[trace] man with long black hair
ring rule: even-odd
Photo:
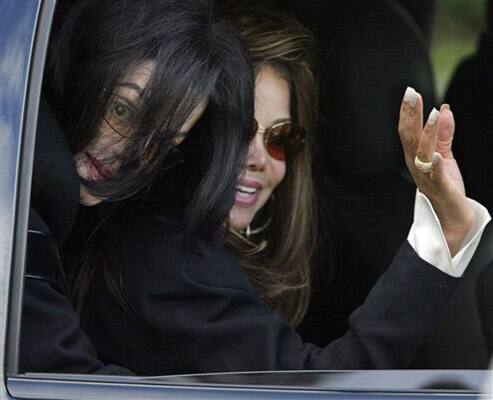
[[[104,365],[79,327],[78,317],[68,297],[77,308],[97,262],[108,249],[101,243],[86,245],[89,239],[97,237],[96,232],[78,242],[80,246],[67,246],[66,237],[79,231],[78,226],[73,227],[80,201],[85,207],[107,202],[111,209],[148,186],[158,171],[172,166],[169,161],[196,121],[204,114],[207,124],[204,153],[208,158],[200,170],[196,190],[192,190],[183,218],[189,245],[200,246],[218,236],[233,201],[236,182],[248,144],[253,117],[252,70],[247,52],[233,26],[216,13],[209,1],[191,0],[168,1],[91,0],[75,2],[66,15],[56,17],[62,23],[51,41],[44,87],[49,101],[41,111],[48,120],[41,122],[35,164],[20,355],[20,370],[33,372],[98,373],[130,373],[123,369]],[[107,281],[117,297],[122,293],[118,274],[106,270]],[[97,231],[105,230],[103,218],[97,225]],[[46,115],[52,106],[55,116]],[[57,132],[57,122],[64,133]]]

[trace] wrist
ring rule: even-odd
[[[468,209],[460,213],[460,217],[451,215],[450,212],[441,216],[437,210],[437,215],[440,221],[440,223],[452,257],[456,255],[460,251],[461,245],[469,232],[475,224],[475,216],[472,209],[468,208]]]

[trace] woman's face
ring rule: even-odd
[[[98,133],[93,141],[82,151],[75,154],[74,159],[78,175],[82,178],[89,181],[99,181],[107,179],[113,175],[119,168],[118,155],[125,150],[129,140],[127,135],[123,135],[120,129],[115,129],[115,125],[124,127],[126,122],[130,120],[132,115],[138,108],[141,95],[155,68],[155,62],[151,60],[142,63],[135,68],[129,71],[120,84],[115,87],[111,96],[107,112],[98,129]],[[176,145],[185,139],[186,134],[200,117],[205,109],[205,105],[199,107],[190,115],[180,131],[180,135],[173,141]],[[87,206],[99,204],[103,199],[92,195],[86,186],[81,183],[80,188],[80,203]]]
[[[278,160],[270,156],[264,145],[264,131],[259,129],[250,143],[246,164],[238,181],[235,202],[230,212],[230,225],[232,229],[239,231],[247,227],[251,222],[256,214],[267,202],[273,191],[284,178],[286,170],[286,165],[285,161]],[[262,66],[256,75],[255,98],[255,118],[261,127],[269,127],[278,122],[290,120],[290,95],[288,83],[271,66]]]

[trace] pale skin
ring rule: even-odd
[[[423,103],[420,95],[416,93],[416,102],[413,107],[409,101],[403,100],[401,107],[398,130],[403,147],[406,164],[417,186],[430,200],[440,221],[451,255],[456,255],[467,233],[474,224],[475,220],[473,209],[466,197],[463,181],[457,164],[452,152],[452,144],[455,127],[453,116],[448,105],[442,105],[437,121],[433,124],[428,123],[423,127]],[[256,201],[248,206],[235,204],[230,212],[230,223],[232,228],[239,231],[251,223],[255,215],[265,204],[276,187],[284,178],[286,170],[285,162],[272,158],[266,150],[263,141],[263,133],[259,130],[250,144],[246,166],[240,179],[243,177],[259,186]],[[288,84],[272,67],[264,66],[257,72],[255,95],[255,117],[261,126],[269,126],[277,121],[290,119],[290,101]],[[125,149],[125,140],[103,121],[98,136],[84,151],[74,155],[78,175],[85,179],[102,179],[91,167],[86,155],[87,151],[101,162],[111,158]],[[137,106],[140,94],[147,83],[155,67],[154,61],[147,60],[130,72],[123,81],[130,84],[117,87],[117,94]],[[181,129],[181,135],[174,140],[177,144],[184,140],[186,134],[200,117],[205,109],[204,105],[194,110]],[[81,184],[80,203],[89,206],[99,204],[103,199],[91,195],[86,187]],[[433,167],[430,173],[424,173],[416,168],[414,161],[416,155],[424,162],[433,161]],[[111,171],[118,169],[118,165],[112,163],[105,166]]]
[[[96,138],[82,151],[74,154],[74,159],[78,175],[85,180],[93,180],[95,181],[104,179],[100,172],[94,167],[94,163],[91,158],[95,159],[102,169],[109,174],[119,169],[117,158],[114,157],[124,151],[127,144],[127,139],[116,133],[106,121],[102,120]],[[155,62],[151,60],[146,60],[130,71],[123,79],[121,84],[116,86],[114,93],[135,109],[138,109],[141,94],[150,78],[155,68]],[[205,109],[205,103],[196,108],[190,115],[182,127],[179,135],[172,141],[176,144],[181,143],[185,138],[188,132],[202,115]],[[80,204],[87,206],[93,206],[101,203],[105,199],[97,197],[90,193],[86,186],[80,184]],[[120,112],[125,113],[124,108]]]
[[[447,104],[442,105],[437,118],[432,124],[430,120],[423,126],[423,102],[421,96],[415,92],[415,104],[404,98],[401,106],[398,129],[403,147],[406,164],[419,190],[428,197],[439,219],[451,256],[457,254],[463,241],[475,222],[475,216],[472,206],[466,197],[464,185],[459,168],[452,152],[452,145],[455,127],[453,114]],[[230,212],[230,226],[239,232],[251,223],[255,215],[265,204],[276,187],[284,178],[286,170],[286,163],[270,157],[264,146],[262,133],[258,131],[250,145],[247,161],[242,177],[252,178],[262,183],[257,201],[250,206],[240,205],[236,202]],[[260,125],[268,126],[278,119],[290,119],[289,86],[271,67],[265,66],[259,70],[256,78],[255,101],[255,117]],[[425,174],[415,166],[416,154],[422,162],[433,162],[431,171]]]
[[[423,104],[422,97],[416,92],[415,105],[405,99],[401,105],[398,129],[403,147],[406,164],[419,190],[428,197],[438,217],[452,257],[458,252],[463,241],[475,222],[475,216],[472,206],[465,196],[465,188],[459,168],[452,152],[452,144],[455,127],[453,114],[447,104],[442,105],[436,123],[427,122],[423,129]],[[433,162],[431,171],[427,173],[420,171],[415,164],[416,154],[422,162]]]
[[[237,192],[237,197],[235,203],[230,212],[230,227],[237,231],[241,231],[249,225],[258,211],[265,205],[275,188],[284,178],[286,170],[286,163],[270,156],[264,145],[264,132],[260,127],[250,144],[246,164],[239,181],[242,186],[255,187],[256,192],[252,197],[255,201],[250,204],[242,203],[238,197],[242,195]],[[290,112],[290,102],[289,85],[272,67],[262,66],[257,73],[256,77],[255,98],[255,118],[262,127],[268,127],[279,121],[289,121],[291,117]]]

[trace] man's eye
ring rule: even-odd
[[[121,101],[116,100],[111,103],[110,108],[110,112],[112,119],[115,118],[121,122],[126,122],[131,120],[133,115],[133,110],[127,105]]]
[[[104,115],[104,119],[115,132],[122,136],[128,137],[132,136],[136,129],[138,129],[138,114],[136,108],[125,99],[115,94],[111,94],[109,99],[108,106]]]

